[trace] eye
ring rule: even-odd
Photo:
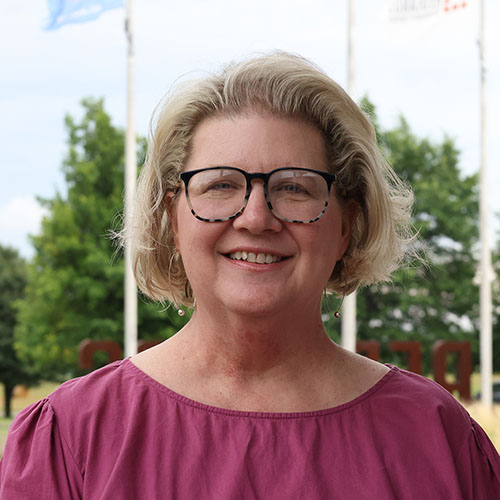
[[[205,187],[205,191],[218,191],[225,192],[233,190],[239,190],[243,187],[238,183],[233,181],[223,180],[215,181],[206,185]]]
[[[284,184],[280,189],[284,191],[292,192],[297,193],[306,192],[306,189],[305,191],[304,186],[296,184]]]
[[[226,199],[230,197],[240,196],[243,191],[244,194],[245,188],[238,180],[219,178],[217,179],[213,179],[197,186],[197,189],[192,192],[192,196],[201,196],[213,198],[222,198]]]
[[[277,194],[287,195],[285,194],[294,195],[308,195],[309,193],[306,187],[302,184],[298,183],[287,182],[283,182],[273,186],[272,191]]]

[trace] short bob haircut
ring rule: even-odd
[[[220,72],[198,80],[182,84],[160,102],[153,117],[146,161],[140,174],[135,202],[121,235],[121,240],[129,240],[135,276],[140,289],[153,300],[163,302],[167,300],[178,306],[192,306],[194,297],[186,276],[181,257],[175,246],[173,229],[166,210],[166,193],[180,191],[179,175],[186,163],[196,128],[204,119],[225,116],[235,116],[254,112],[305,120],[317,126],[323,133],[327,150],[329,171],[337,174],[336,195],[340,201],[354,199],[359,206],[347,252],[334,268],[327,285],[327,291],[339,294],[349,294],[360,286],[389,280],[391,274],[403,261],[413,238],[409,219],[414,197],[411,190],[400,181],[379,150],[374,129],[370,121],[344,90],[315,65],[299,56],[281,52],[273,53],[228,65]]]

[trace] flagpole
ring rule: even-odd
[[[481,382],[481,403],[487,407],[492,407],[492,308],[491,285],[492,278],[491,255],[489,243],[488,206],[487,144],[486,129],[486,77],[484,21],[485,17],[485,0],[480,0],[479,5],[479,48],[480,70],[480,113],[481,158],[480,175],[480,240],[481,244],[480,263],[480,360]]]
[[[126,0],[126,12],[125,29],[127,40],[127,120],[125,154],[125,221],[128,228],[130,222],[131,212],[135,196],[135,188],[137,171],[134,102],[134,56],[133,33],[133,0]],[[131,356],[137,353],[138,342],[137,321],[137,289],[132,269],[131,248],[130,241],[126,241],[125,260],[124,319],[125,328],[124,335],[124,347],[125,357]]]
[[[344,348],[354,352],[356,351],[356,292],[354,292],[346,297],[343,303],[341,319],[341,344]],[[355,100],[355,75],[354,52],[354,0],[349,0],[348,5],[348,74],[347,91],[351,98]],[[343,269],[344,273],[347,270]]]

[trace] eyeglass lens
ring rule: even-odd
[[[272,173],[268,180],[267,193],[267,198],[271,205],[274,215],[284,220],[299,222],[311,222],[320,217],[326,208],[329,192],[326,180],[320,175],[311,171],[296,169],[281,169]],[[190,205],[195,214],[202,219],[215,220],[231,218],[240,212],[246,203],[247,182],[243,173],[233,169],[218,168],[204,170],[196,173],[189,181],[188,189]]]

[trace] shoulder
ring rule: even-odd
[[[126,400],[133,389],[134,373],[128,373],[127,366],[127,360],[112,363],[85,376],[73,379],[63,383],[53,392],[43,399],[21,410],[12,423],[10,428],[9,435],[18,431],[34,425],[41,428],[63,424],[66,418],[73,422],[81,420],[83,415],[94,412],[102,404],[113,406],[113,404],[121,399]]]
[[[81,407],[83,401],[87,407],[94,407],[94,405],[105,400],[109,403],[123,398],[126,399],[136,383],[135,378],[135,374],[129,370],[129,361],[126,359],[111,363],[82,377],[76,378],[63,383],[52,393],[46,398],[50,403],[58,414],[62,411],[70,411],[73,406]],[[112,395],[112,401],[107,398]]]
[[[83,436],[91,435],[97,439],[106,435],[118,432],[121,427],[130,423],[130,419],[135,418],[137,408],[153,397],[156,392],[151,390],[151,381],[141,372],[135,368],[129,360],[125,359],[111,363],[85,376],[67,381],[46,398],[51,406],[61,434],[70,442],[77,444],[89,440]]]
[[[391,371],[374,387],[372,397],[368,399],[371,410],[390,426],[394,431],[399,430],[404,433],[408,432],[415,436],[438,441],[446,440],[453,448],[455,453],[458,453],[466,438],[473,430],[473,422],[465,408],[446,390],[436,382],[414,373],[391,366]]]
[[[414,411],[422,410],[427,412],[430,408],[434,408],[440,411],[455,411],[463,416],[467,416],[467,412],[453,396],[445,389],[440,385],[432,380],[423,376],[394,366],[390,366],[390,370],[386,376],[381,380],[382,386],[378,396],[382,398],[387,402],[391,402],[395,404],[410,405]]]
[[[45,403],[52,415],[53,427],[82,471],[88,468],[89,460],[101,460],[99,454],[104,446],[109,449],[108,457],[113,455],[112,449],[116,448],[131,435],[142,436],[146,413],[155,412],[160,405],[157,400],[168,402],[169,398],[155,398],[159,393],[155,390],[153,381],[134,367],[127,359],[112,363],[85,376],[67,381],[45,399]]]
[[[57,425],[59,431],[64,433],[67,426],[72,433],[77,424],[103,417],[106,413],[115,414],[119,407],[126,407],[130,402],[134,394],[140,393],[141,380],[127,359],[111,363],[84,376],[66,381],[44,399],[29,406],[20,412],[11,424],[15,427],[22,425],[27,420],[39,420],[39,424],[48,425]]]
[[[466,410],[450,393],[433,381],[421,376],[392,366],[390,371],[366,393],[343,412],[342,417],[349,435],[359,443],[360,457],[365,453],[370,457],[375,449],[375,461],[382,462],[392,484],[403,491],[407,488],[410,480],[417,485],[422,498],[500,498],[500,458],[483,430],[475,423]]]

